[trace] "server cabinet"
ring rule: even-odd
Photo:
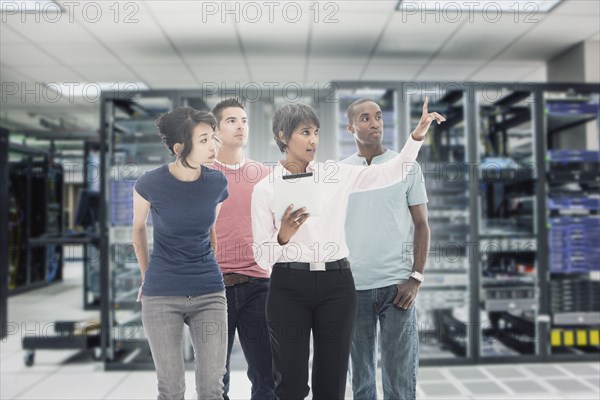
[[[568,360],[597,359],[600,352],[600,217],[598,213],[600,206],[600,153],[598,149],[599,127],[599,101],[600,91],[598,86],[583,85],[567,90],[549,87],[543,91],[543,121],[545,128],[546,156],[546,208],[544,216],[547,230],[546,234],[547,258],[549,277],[547,284],[550,321],[548,343],[549,355],[558,360]]]

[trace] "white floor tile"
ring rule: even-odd
[[[425,395],[425,398],[452,397],[450,398],[471,398],[470,394],[465,393],[458,388],[450,382],[431,382],[429,383],[420,384],[420,388]]]
[[[69,358],[69,357],[74,352],[56,351],[42,351],[36,352],[34,360],[34,365],[30,367],[25,366],[25,352],[22,350],[15,354],[11,357],[1,361],[1,369],[2,373],[20,372],[23,373],[45,373],[54,372],[59,369],[60,363]]]
[[[104,368],[103,363],[96,361],[94,362],[86,362],[68,363],[61,366],[57,372],[59,374],[83,374],[100,373],[104,372]],[[111,373],[111,371],[105,373]]]
[[[19,338],[13,338],[11,335],[1,341],[0,346],[0,360],[10,357],[14,354],[21,351],[21,342]]]
[[[66,373],[60,374],[53,374],[48,377],[30,389],[21,394],[17,399],[24,399],[31,400],[36,399],[45,400],[56,399],[64,400],[71,399],[75,400],[94,399],[94,400],[101,399],[106,395],[130,373],[126,372],[109,372],[111,373],[97,372],[99,373],[81,374]]]
[[[441,396],[431,395],[426,395],[422,397],[417,396],[417,399],[421,400],[469,400],[474,398],[469,395],[463,395],[460,394],[456,395]]]
[[[487,380],[488,376],[481,371],[479,367],[456,367],[454,368],[448,368],[448,370],[453,377],[460,380]]]
[[[16,373],[2,373],[0,388],[0,399],[6,400],[15,398],[16,396],[34,386],[47,377],[50,373],[30,373],[26,374]]]
[[[593,388],[600,391],[600,376],[595,376],[597,377],[589,378],[584,378],[584,381]]]
[[[479,395],[472,398],[479,400],[492,400],[507,399],[530,400],[564,400],[563,395],[554,393],[555,394],[519,394],[517,395],[506,395],[502,396],[494,395]]]
[[[549,380],[546,380],[547,383],[555,388],[560,393],[593,393],[597,391],[589,385],[579,380],[574,378],[567,377],[565,378],[557,378]]]
[[[133,371],[128,374],[125,379],[113,388],[104,398],[113,400],[131,399],[129,400],[155,399],[157,395],[157,381],[155,371]],[[195,398],[195,396],[187,398]]]
[[[230,399],[246,399],[250,398],[251,392],[251,384],[247,376],[245,371],[235,370],[237,371],[231,371],[231,376],[230,380],[231,382],[231,386],[229,394]]]
[[[576,394],[571,393],[567,394],[563,394],[563,399],[572,400],[598,400],[599,397],[598,394]]]

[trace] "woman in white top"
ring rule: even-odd
[[[344,224],[349,193],[375,189],[395,184],[411,172],[410,165],[415,161],[419,149],[432,121],[443,122],[444,118],[437,113],[428,113],[426,99],[421,120],[398,156],[386,163],[367,167],[344,165],[331,161],[322,164],[314,161],[319,141],[319,119],[314,109],[306,104],[298,103],[284,105],[275,111],[273,122],[274,139],[285,158],[269,175],[255,186],[252,198],[252,220],[255,260],[263,268],[272,270],[267,306],[267,318],[273,356],[273,372],[276,385],[275,393],[278,399],[303,399],[309,394],[308,377],[311,330],[314,343],[312,389],[314,399],[343,399],[345,395],[346,378],[356,303],[355,287],[347,258],[348,250],[344,236]],[[273,182],[285,175],[309,172],[322,182],[323,208],[320,216],[310,217],[304,208],[296,209],[291,204],[281,218],[275,215]],[[373,134],[382,133],[381,121],[374,120],[372,124]]]

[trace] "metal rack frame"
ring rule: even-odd
[[[579,361],[584,360],[597,361],[599,356],[598,353],[575,354],[557,354],[552,352],[550,340],[552,325],[552,312],[550,304],[551,296],[550,290],[551,274],[549,253],[550,255],[548,220],[550,213],[547,202],[550,192],[550,184],[556,181],[549,176],[550,169],[545,159],[541,159],[545,167],[543,177],[540,173],[540,180],[544,181],[538,183],[544,185],[543,198],[539,199],[538,204],[538,214],[539,222],[544,229],[539,230],[538,234],[544,246],[541,250],[541,254],[546,267],[545,279],[541,296],[541,306],[545,308],[547,320],[542,321],[545,330],[544,335],[539,337],[540,343],[547,351],[544,360],[563,361]],[[596,84],[566,85],[561,85],[549,84],[540,87],[538,99],[539,103],[539,108],[543,113],[545,104],[544,93],[566,91],[579,95],[586,94],[600,94],[600,85]],[[543,114],[540,118],[540,126],[541,130],[539,147],[544,157],[554,140],[554,131],[550,131],[547,125],[548,120]],[[578,123],[561,127],[561,130],[569,128],[584,122],[593,121],[593,117]],[[595,175],[596,182],[600,181],[597,175]]]
[[[8,280],[8,217],[9,175],[7,166],[8,162],[9,131],[0,127],[0,164],[3,168],[0,178],[0,266],[7,266],[0,268],[0,339],[7,337],[7,326],[8,318],[7,314]]]

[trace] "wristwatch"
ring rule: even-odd
[[[424,275],[422,273],[415,271],[414,271],[410,274],[410,278],[412,278],[416,280],[421,283],[423,283],[424,279]]]

